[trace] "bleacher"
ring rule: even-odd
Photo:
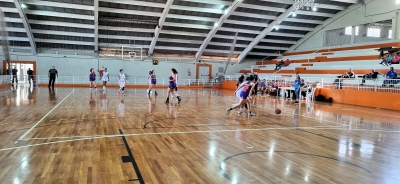
[[[284,76],[289,76],[289,78],[293,78],[297,72],[302,78],[319,78],[324,81],[325,84],[332,84],[338,76],[348,72],[351,67],[356,75],[355,79],[345,79],[340,81],[344,88],[348,87],[353,88],[355,86],[360,87],[362,78],[358,77],[370,73],[373,67],[380,73],[386,74],[390,67],[386,66],[380,65],[381,60],[379,57],[380,52],[378,50],[381,48],[392,48],[396,49],[400,46],[398,42],[392,42],[390,43],[372,45],[366,45],[355,47],[339,47],[331,49],[322,49],[319,51],[312,51],[292,52],[284,53],[282,57],[274,60],[263,62],[257,62],[252,66],[254,71],[258,72],[259,76],[262,78],[268,78]],[[370,86],[382,86],[385,77],[380,74],[376,80],[366,80],[364,85],[361,87]],[[288,67],[282,67],[280,71],[275,70],[276,64],[281,60],[285,61],[288,59],[292,62]],[[251,73],[251,67],[250,67],[240,71],[240,73]],[[396,64],[392,65],[395,69],[400,67],[400,65]],[[400,84],[395,84],[399,86]]]

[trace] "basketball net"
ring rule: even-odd
[[[303,9],[303,7],[306,7],[307,10],[310,10],[310,8],[314,7],[314,0],[295,0],[295,1],[294,5],[296,10],[299,9]]]

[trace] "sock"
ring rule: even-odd
[[[229,108],[229,110],[234,110],[231,108]]]

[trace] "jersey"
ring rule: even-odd
[[[109,76],[109,72],[104,71],[103,73],[102,80],[104,81],[108,81]]]
[[[93,72],[89,74],[89,77],[90,81],[95,81],[96,79],[96,74]]]

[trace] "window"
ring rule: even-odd
[[[348,35],[352,35],[352,27],[346,27],[345,30],[345,34]],[[357,25],[355,28],[355,35],[357,36],[359,33],[359,28]]]
[[[388,37],[390,39],[392,39],[392,30],[389,30]]]
[[[370,37],[380,37],[380,32],[381,32],[380,28],[368,28],[367,32],[367,36]]]

